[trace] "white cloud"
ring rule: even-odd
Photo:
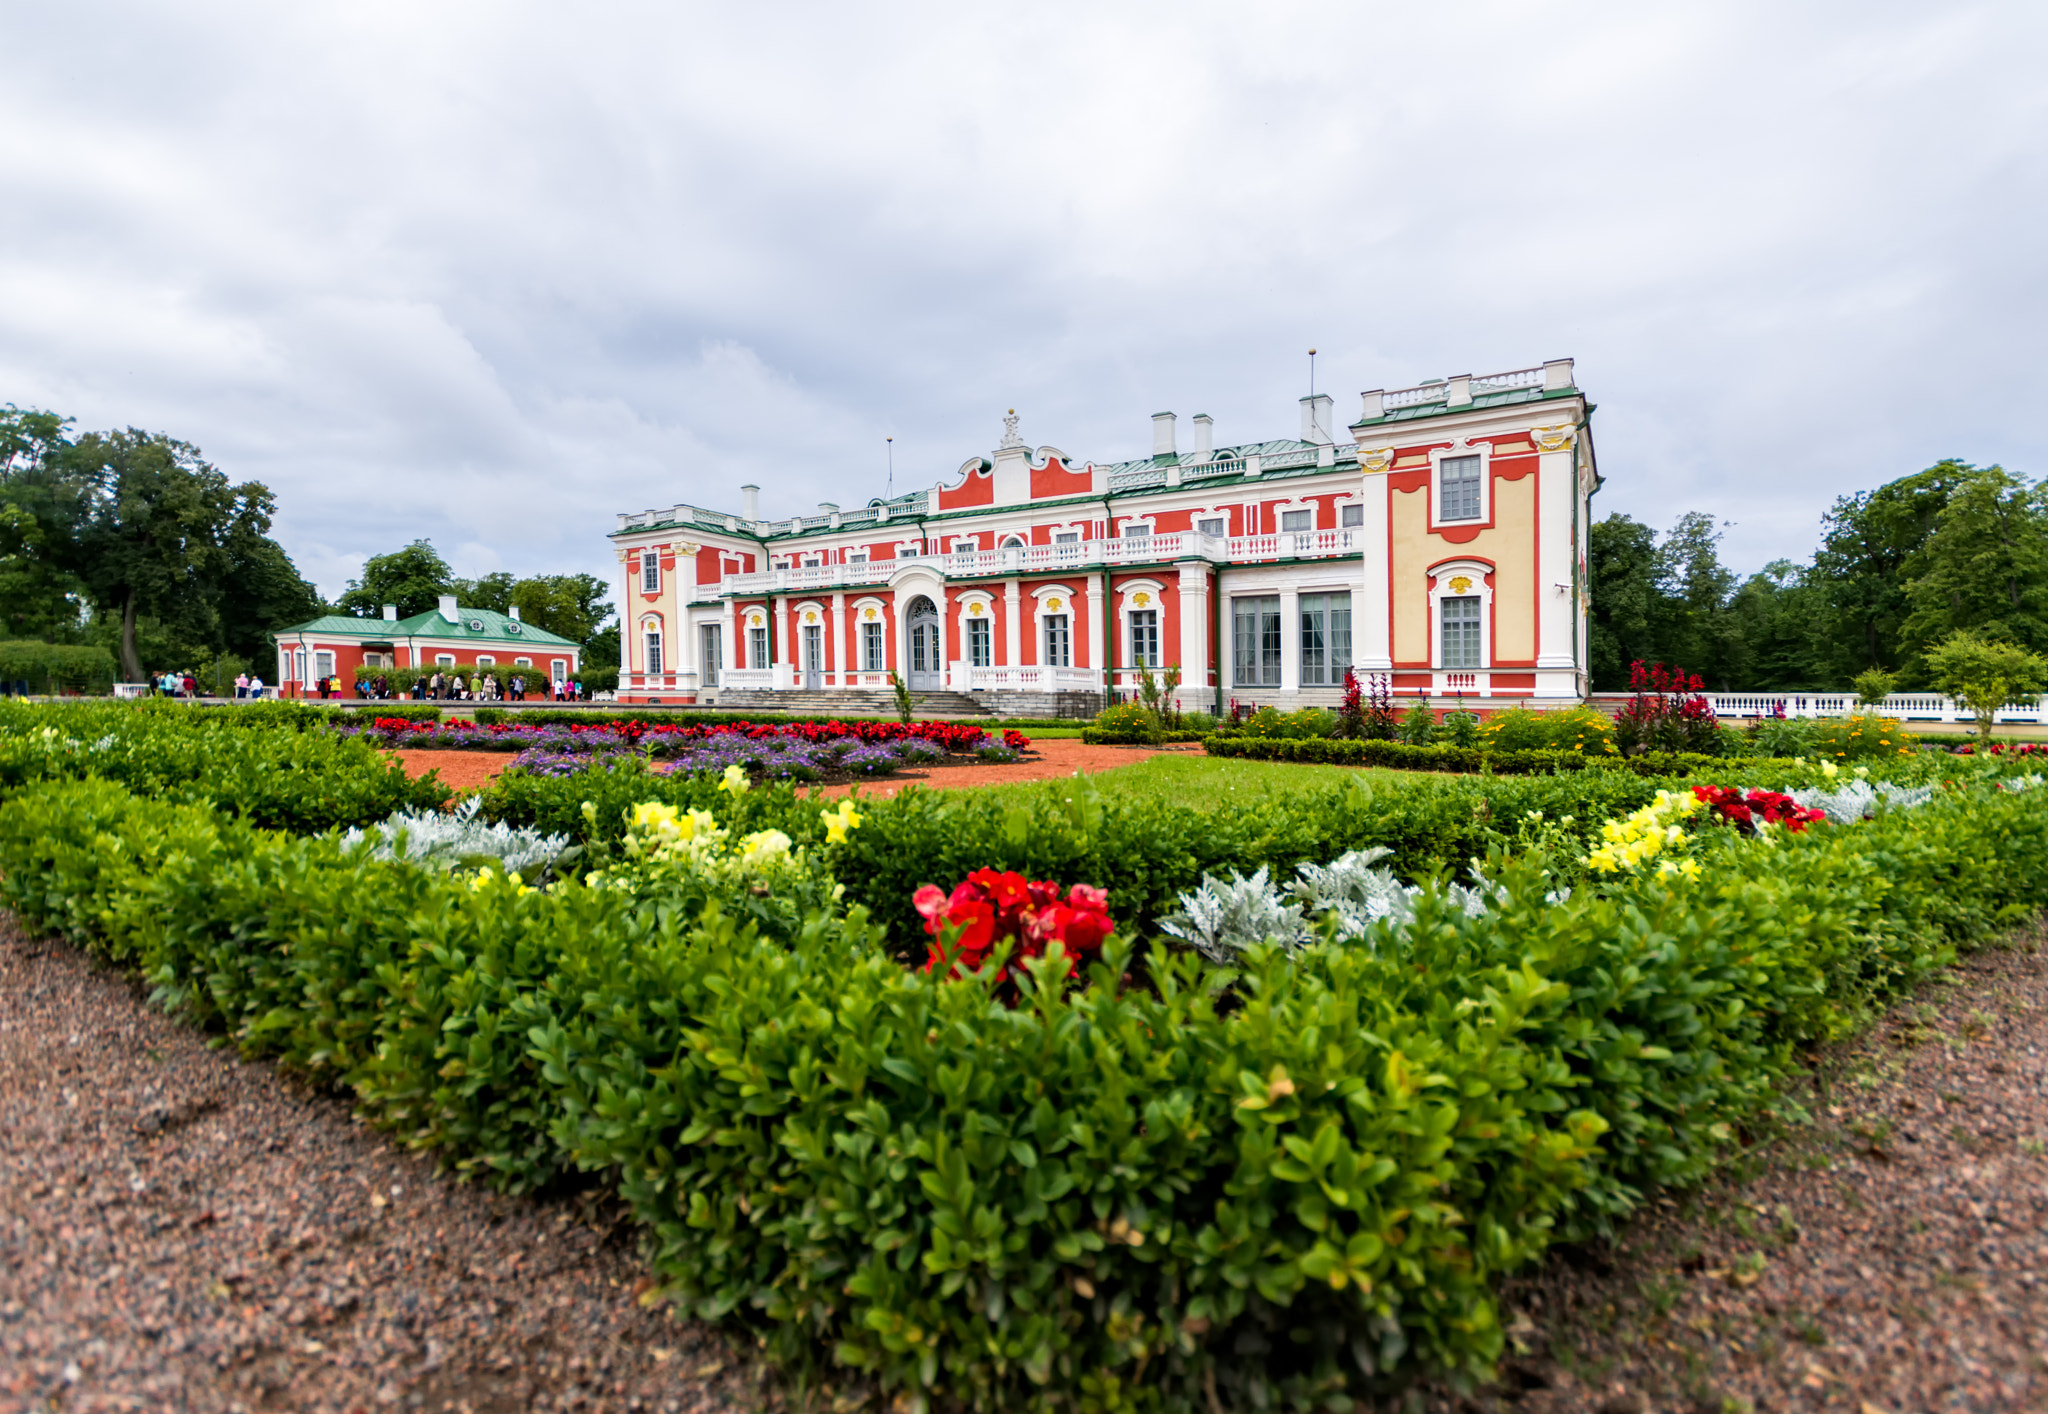
[[[466,573],[584,568],[608,576],[611,515],[686,499],[727,506],[754,479],[771,515],[879,493],[892,433],[900,487],[936,478],[992,444],[1010,405],[1030,438],[1103,459],[1141,450],[1152,410],[1210,411],[1226,441],[1291,431],[1312,344],[1323,389],[1351,390],[1577,356],[1608,483],[1598,505],[1663,523],[1690,507],[1724,518],[1735,564],[1806,554],[1829,501],[1952,454],[2042,471],[2043,433],[2027,412],[2041,366],[2042,12],[2026,4],[1637,7],[1036,6],[1016,12],[942,6],[201,5],[74,4],[10,18],[10,83],[0,91],[0,399],[56,407],[92,426],[138,423],[194,440],[229,473],[273,486],[285,543],[330,593],[369,555],[427,535]]]

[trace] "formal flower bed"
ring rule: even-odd
[[[925,742],[949,753],[972,754],[995,743],[1016,752],[1030,747],[1030,738],[1013,729],[995,733],[968,723],[936,721],[911,722],[843,721],[781,723],[737,721],[713,724],[677,725],[629,721],[623,723],[533,725],[517,722],[419,721],[381,715],[364,724],[338,723],[329,729],[339,736],[366,736],[386,746],[420,748],[604,753],[631,750],[661,756],[683,754],[706,744],[757,743],[818,746]]]
[[[658,1297],[699,1318],[735,1320],[834,1402],[1040,1410],[1352,1407],[1390,1395],[1417,1369],[1485,1374],[1504,1350],[1492,1292],[1554,1241],[1611,1233],[1654,1190],[1714,1172],[1803,1047],[1857,1025],[1876,1003],[2048,901],[2048,789],[2019,762],[1902,760],[1891,782],[1794,762],[1655,780],[1620,771],[1359,781],[1243,807],[1119,799],[1082,782],[1023,801],[924,791],[824,808],[745,766],[663,774],[635,751],[568,778],[516,773],[458,817],[402,810],[345,833],[259,829],[198,778],[96,770],[148,754],[35,716],[0,716],[0,890],[11,908],[147,979],[160,999],[240,1047],[349,1094],[362,1118],[470,1178],[515,1191],[584,1179],[610,1185],[644,1231]],[[263,758],[308,798],[359,769],[371,746],[305,732],[316,754],[294,758],[282,733]]]

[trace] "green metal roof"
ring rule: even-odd
[[[575,642],[492,610],[457,606],[458,621],[450,622],[435,609],[396,621],[331,614],[277,631],[278,636],[299,634],[381,640],[411,637],[444,640],[470,640],[511,646],[520,644],[575,648]]]

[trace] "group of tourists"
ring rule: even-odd
[[[236,699],[260,698],[266,686],[260,676],[243,672],[238,674],[234,682]]]
[[[198,683],[194,674],[187,672],[165,672],[153,680],[153,685],[159,696],[195,698],[198,693]]]

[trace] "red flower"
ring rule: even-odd
[[[931,937],[926,972],[946,963],[951,976],[979,968],[999,942],[1011,941],[1015,944],[1000,981],[1009,982],[1024,959],[1043,957],[1053,942],[1059,942],[1070,959],[1070,976],[1077,972],[1082,956],[1095,954],[1116,926],[1107,911],[1107,892],[1085,885],[1075,885],[1062,900],[1057,884],[1028,880],[1020,873],[985,868],[974,872],[948,895],[932,884],[919,888],[912,899]]]

